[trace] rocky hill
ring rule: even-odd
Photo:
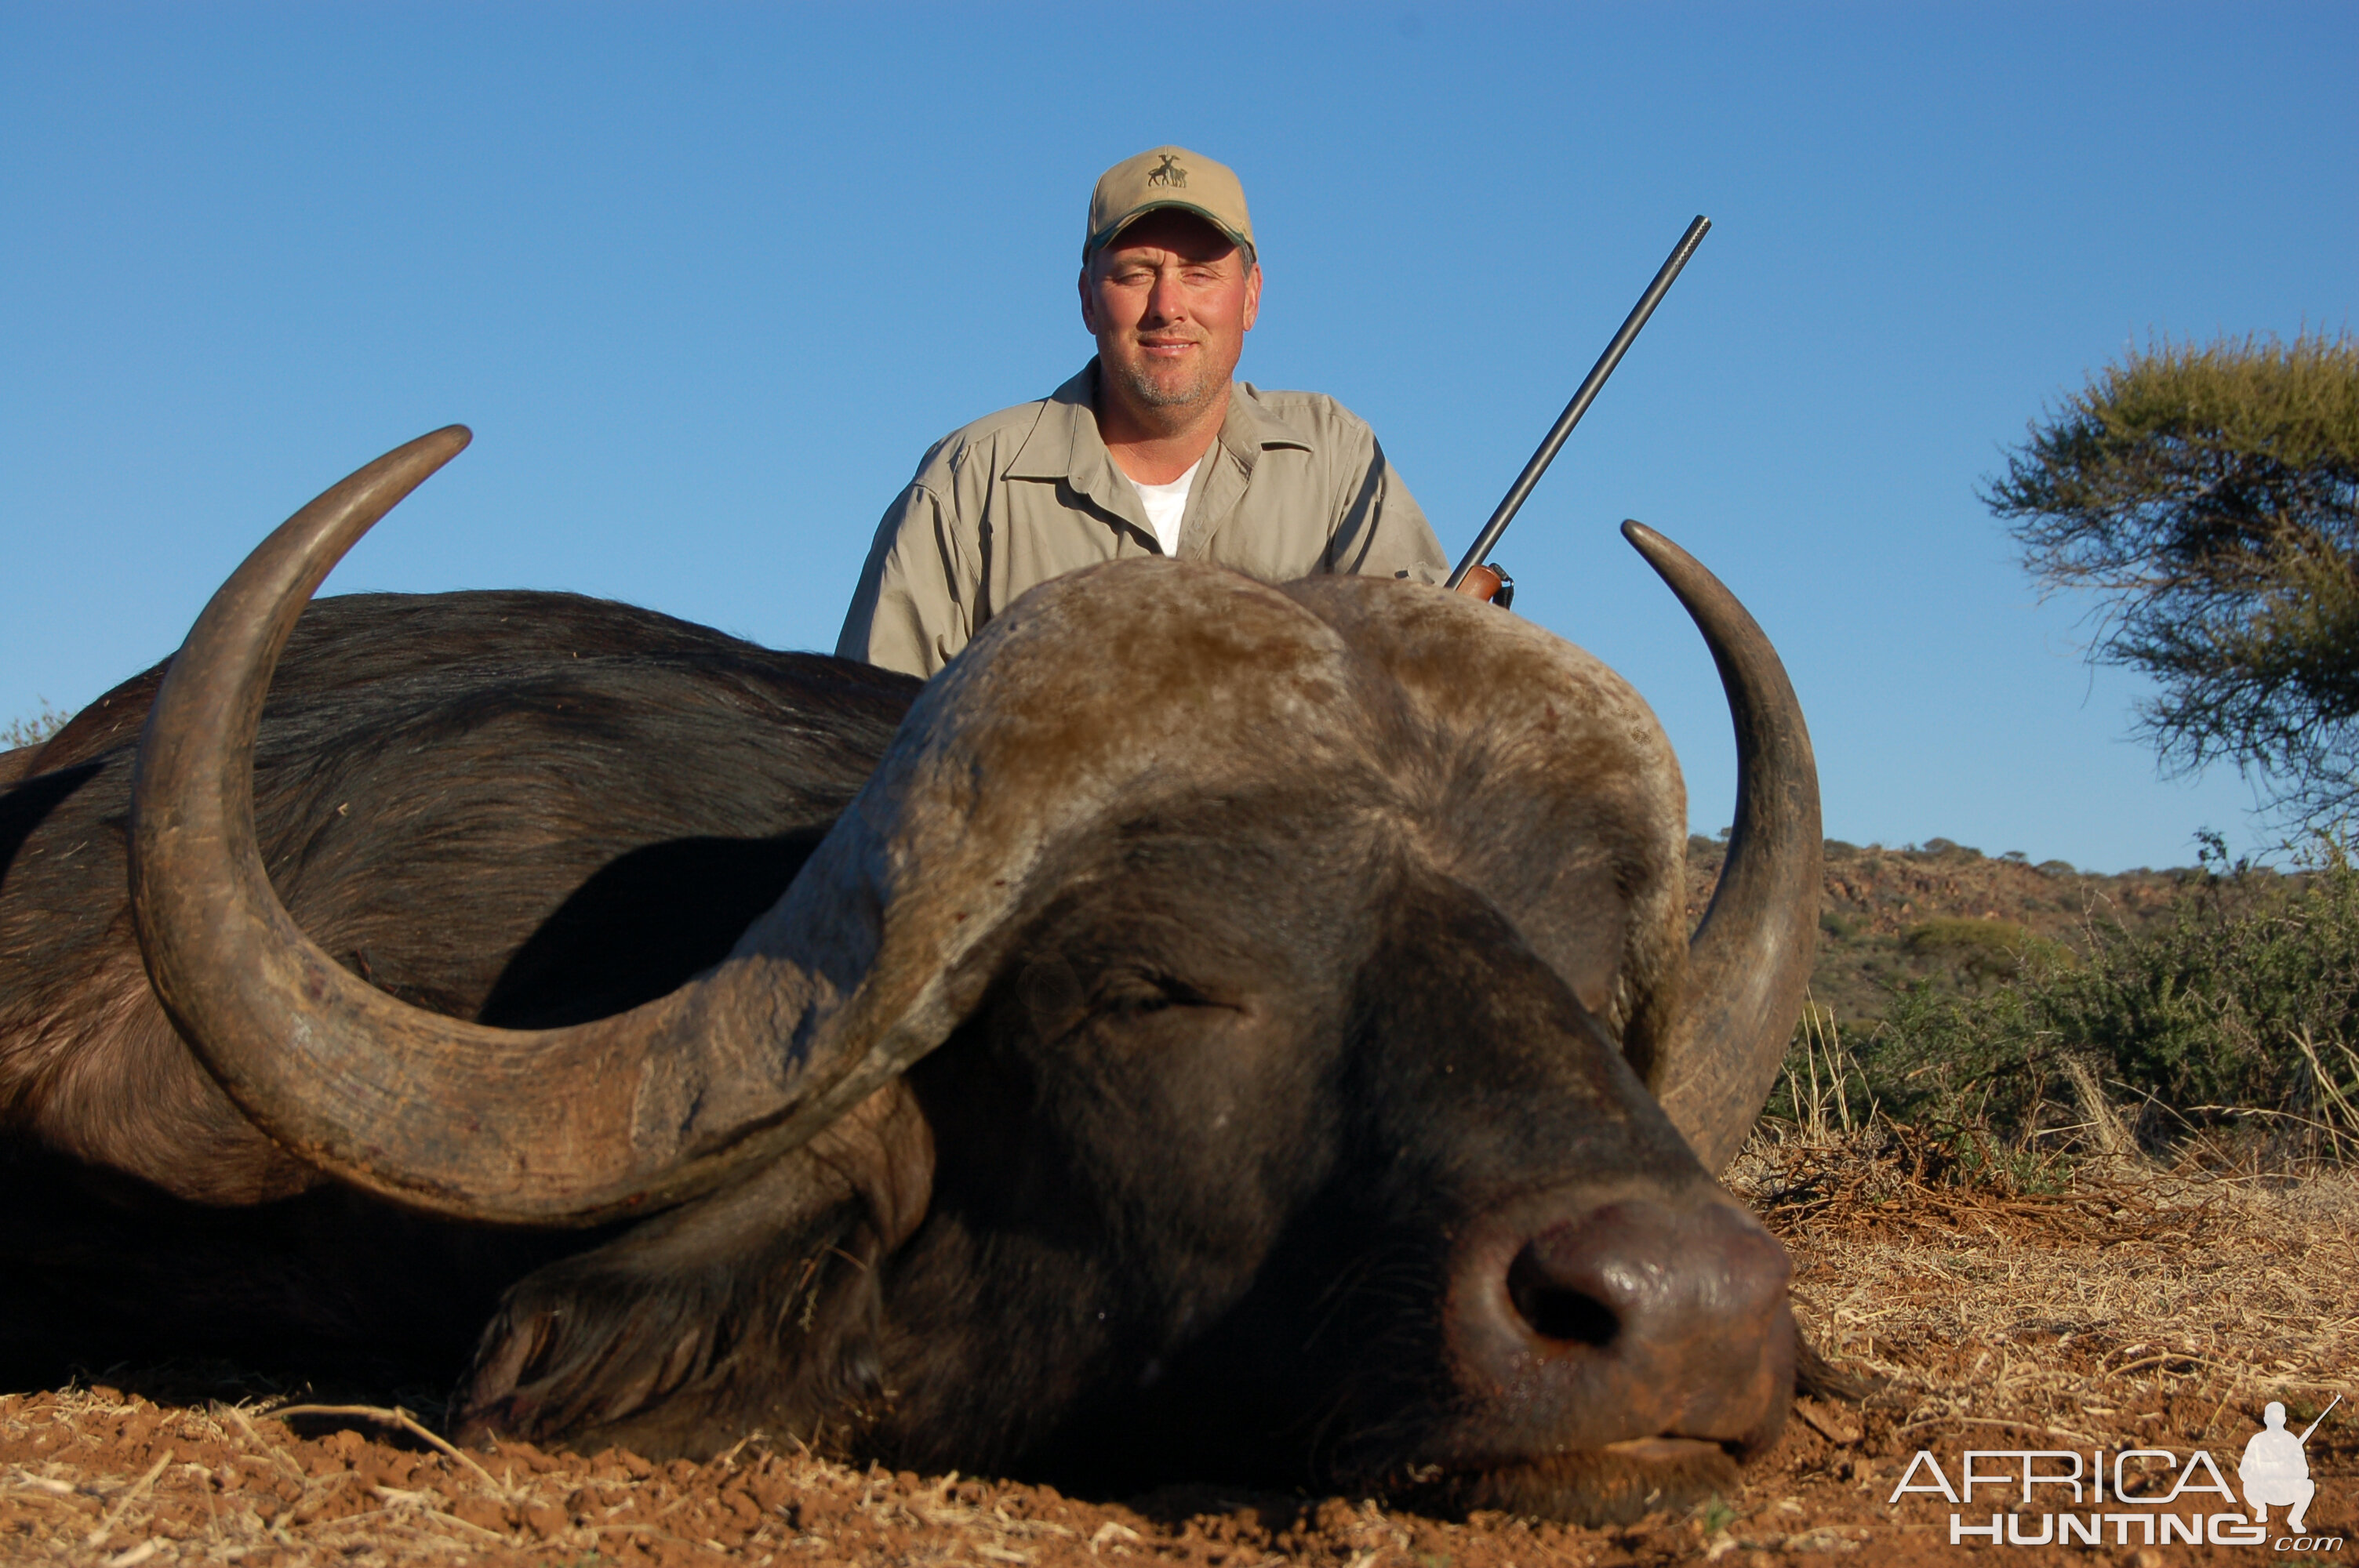
[[[2092,930],[2115,925],[2136,932],[2170,922],[2176,897],[2201,871],[2136,870],[2111,875],[2083,872],[2059,860],[2034,865],[2019,855],[1991,856],[1939,838],[1897,849],[1827,840],[1820,918],[1821,946],[1812,986],[1813,999],[1846,1024],[1879,1020],[1895,993],[1921,979],[1969,991],[2005,979],[2041,943],[2086,951]],[[1689,843],[1690,914],[1699,918],[1716,882],[1725,846],[1718,840],[1695,836]]]

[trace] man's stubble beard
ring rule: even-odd
[[[1216,394],[1225,392],[1226,375],[1217,375],[1210,365],[1201,365],[1181,385],[1158,384],[1143,367],[1126,365],[1113,367],[1124,389],[1136,406],[1162,410],[1194,410],[1205,406]]]

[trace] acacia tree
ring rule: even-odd
[[[2042,590],[2093,592],[2092,660],[2144,671],[2160,690],[2138,708],[2139,730],[2175,772],[2232,760],[2288,818],[2316,826],[2346,822],[2359,808],[2359,340],[2347,333],[2153,346],[2105,369],[2037,422],[1980,497],[2010,528]]]

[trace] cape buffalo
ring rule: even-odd
[[[224,585],[169,665],[115,690],[46,744],[0,804],[0,1356],[27,1369],[77,1357],[222,1351],[308,1370],[458,1377],[457,1429],[694,1454],[758,1429],[898,1465],[1007,1471],[1103,1488],[1178,1477],[1378,1487],[1423,1505],[1605,1519],[1723,1487],[1783,1422],[1796,1357],[1782,1250],[1712,1180],[1756,1114],[1796,1013],[1816,916],[1816,779],[1798,707],[1768,643],[1721,585],[1664,539],[1625,527],[1694,616],[1723,670],[1740,740],[1738,817],[1719,895],[1691,941],[1681,921],[1685,795],[1667,741],[1636,693],[1580,649],[1472,600],[1407,583],[1328,578],[1279,586],[1160,559],[1098,567],[1035,589],[930,683],[752,646],[639,610],[546,593],[307,600],[345,548],[468,438],[455,426],[388,454],[298,513]]]

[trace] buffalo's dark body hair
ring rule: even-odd
[[[344,965],[411,1004],[490,1023],[533,1028],[606,1014],[663,994],[715,960],[779,893],[871,771],[917,689],[917,681],[842,660],[769,650],[657,613],[571,594],[506,591],[330,598],[307,610],[276,675],[255,757],[256,828],[275,884],[299,923]],[[472,1227],[413,1216],[255,1151],[223,1100],[172,1086],[155,1028],[108,1032],[146,1000],[126,912],[125,837],[133,758],[160,665],[96,701],[29,758],[29,772],[0,793],[0,1375],[17,1386],[117,1362],[201,1351],[279,1368],[448,1380],[463,1363],[503,1288],[534,1267],[598,1238]],[[146,1157],[217,1166],[210,1203],[172,1197],[136,1173]],[[169,1127],[141,1126],[136,1107],[178,1100]]]

